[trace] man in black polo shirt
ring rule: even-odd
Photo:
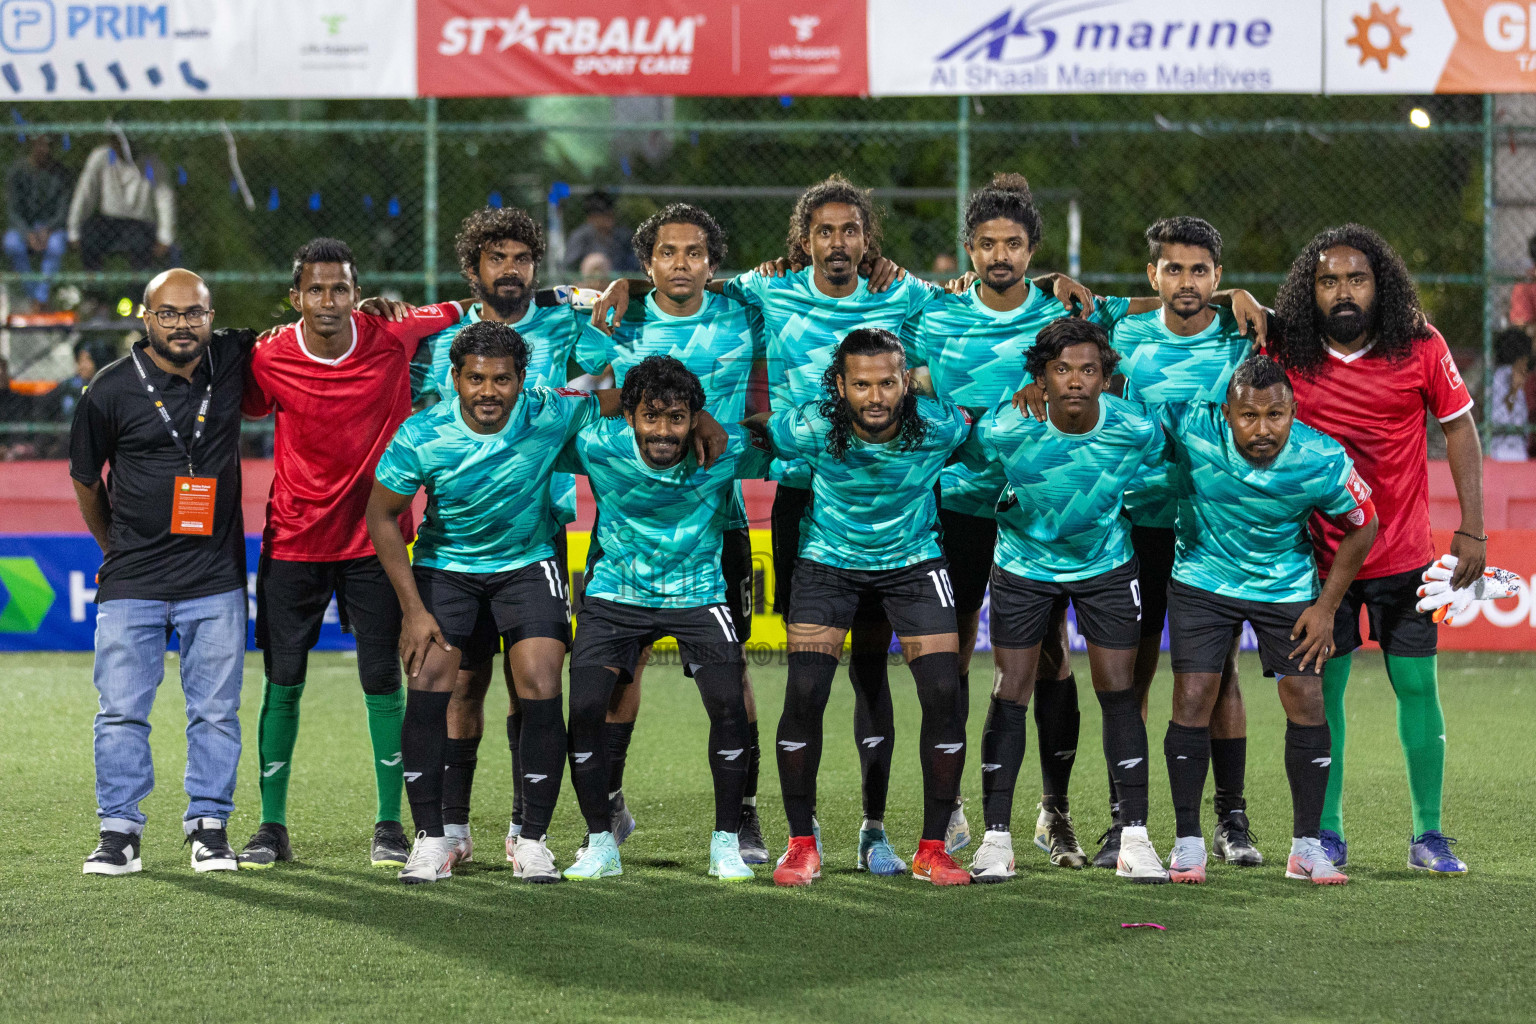
[[[100,843],[84,864],[84,873],[115,875],[139,871],[144,815],[138,807],[154,786],[148,719],[163,674],[165,649],[172,632],[178,637],[182,684],[187,704],[188,764],[184,783],[190,801],[183,822],[194,871],[236,870],[236,857],[226,837],[241,746],[238,712],[246,637],[247,597],[238,445],[244,365],[255,335],[245,330],[213,330],[210,295],[202,279],[183,269],[157,275],[145,291],[143,319],[147,335],[123,358],[98,373],[76,407],[71,436],[71,472],[84,521],[105,553],[98,580],[94,682],[100,696],[94,739]],[[111,463],[105,486],[100,471]]]

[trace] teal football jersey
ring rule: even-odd
[[[402,424],[377,465],[376,480],[398,494],[414,494],[419,487],[427,491],[428,503],[413,551],[414,564],[466,573],[490,573],[512,570],[555,555],[550,541],[557,526],[551,505],[549,482],[553,467],[567,441],[583,427],[601,417],[596,395],[539,387],[522,392],[501,431],[480,435],[465,424],[457,396],[413,415]]]
[[[1004,313],[993,310],[980,301],[979,283],[962,294],[940,293],[924,308],[909,363],[928,368],[938,398],[969,408],[989,410],[1018,391],[1027,381],[1025,354],[1034,344],[1038,332],[1049,323],[1068,314],[1058,299],[1031,285],[1021,307]],[[993,518],[1000,493],[1006,484],[1001,464],[988,462],[981,470],[960,463],[945,468],[941,477],[941,504],[944,509],[984,518]],[[1090,318],[1110,326],[1097,307]]]
[[[724,295],[761,312],[766,341],[768,379],[773,410],[791,410],[806,402],[824,398],[821,379],[839,342],[852,330],[862,327],[884,328],[898,335],[909,350],[915,345],[918,315],[937,290],[909,273],[894,283],[885,293],[869,293],[867,279],[859,278],[855,291],[842,299],[825,295],[814,283],[814,268],[808,267],[773,278],[750,271],[723,283]],[[808,467],[793,461],[776,468],[775,475],[786,486],[810,488]]]
[[[1358,508],[1357,494],[1369,495],[1341,444],[1296,420],[1286,445],[1268,467],[1258,467],[1249,462],[1234,445],[1230,427],[1217,404],[1165,405],[1162,413],[1175,441],[1173,480],[1178,490],[1177,541],[1173,578],[1189,586],[1221,595],[1268,603],[1305,602],[1316,598],[1320,589],[1306,522],[1315,510],[1334,517]]]
[[[1231,375],[1250,352],[1252,340],[1244,336],[1230,309],[1217,307],[1215,319],[1203,331],[1187,338],[1174,334],[1165,324],[1162,308],[1127,317],[1127,300],[1111,296],[1100,303],[1100,318],[1112,324],[1111,343],[1122,358],[1117,371],[1126,378],[1124,397],[1154,409],[1170,402],[1223,403]],[[1173,528],[1177,498],[1168,477],[1155,477],[1126,504],[1127,515],[1139,526]]]
[[[740,425],[724,425],[729,438],[726,450],[709,469],[701,469],[692,453],[670,469],[655,469],[646,464],[639,452],[633,429],[622,419],[599,422],[583,430],[570,442],[558,465],[588,475],[598,507],[597,536],[603,555],[592,564],[585,594],[625,604],[659,608],[700,607],[724,602],[725,584],[721,566],[722,531],[729,528],[737,479],[763,478],[769,470],[772,456]]]
[[[802,525],[799,556],[827,565],[846,569],[873,570],[900,568],[940,556],[934,488],[943,465],[970,434],[970,418],[962,408],[921,396],[917,410],[927,424],[926,438],[914,451],[902,451],[898,440],[876,445],[852,438],[844,461],[835,460],[825,449],[830,424],[813,401],[774,413],[769,420],[769,432],[778,457],[804,459],[811,469],[812,504]]]
[[[721,425],[736,424],[744,418],[753,363],[764,355],[761,312],[720,295],[706,292],[700,310],[692,316],[678,317],[666,313],[656,305],[653,294],[646,295],[641,319],[624,318],[610,337],[587,322],[578,341],[575,358],[582,369],[594,374],[611,365],[617,387],[622,387],[628,371],[649,355],[667,355],[679,360],[700,379],[705,395],[705,408]],[[733,512],[729,528],[736,529],[748,526],[739,484],[734,487]]]
[[[574,353],[582,323],[588,317],[567,304],[540,306],[530,302],[527,313],[513,326],[526,341],[530,349],[524,384],[525,390],[540,387],[558,388],[566,384],[568,363]],[[457,395],[453,384],[450,351],[454,339],[465,326],[480,321],[480,304],[473,304],[459,322],[426,339],[432,355],[428,376],[412,397],[421,400],[434,392],[442,403],[456,403]],[[552,504],[557,522],[562,525],[574,521],[576,514],[576,491],[574,478],[568,474],[558,474],[551,478]],[[421,365],[413,362],[413,387],[417,384],[414,367]]]
[[[1140,406],[1109,395],[1102,395],[1098,423],[1086,434],[1065,434],[1048,420],[1043,424],[1005,401],[978,422],[959,454],[969,466],[1002,466],[1008,485],[998,503],[996,565],[1015,575],[1041,581],[1068,582],[1088,579],[1116,569],[1132,559],[1128,523],[1121,514],[1126,492],[1134,488],[1140,478],[1164,464],[1165,439],[1162,428]]]

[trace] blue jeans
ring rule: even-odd
[[[7,229],[3,237],[3,248],[11,263],[14,271],[18,273],[30,273],[32,269],[26,237],[22,232],[15,229]],[[67,247],[67,234],[60,229],[49,233],[48,240],[41,261],[41,273],[51,276],[58,272]],[[30,285],[30,294],[40,304],[47,302],[50,292],[49,281],[38,281]]]
[[[99,711],[93,724],[98,810],[101,829],[140,834],[146,820],[138,805],[153,790],[154,774],[149,740],[151,707],[164,674],[166,644],[173,629],[179,638],[181,680],[186,699],[187,766],[184,786],[190,800],[184,819],[212,817],[226,822],[231,814],[241,742],[238,714],[246,640],[247,596],[244,588],[196,599],[168,602],[134,599],[110,600],[99,604],[96,628],[94,682],[99,694]]]

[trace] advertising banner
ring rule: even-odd
[[[0,92],[16,100],[346,97],[415,97],[415,0],[164,0],[158,3],[69,3],[62,0],[3,0],[0,5]]]
[[[1529,92],[1536,86],[1536,6],[1499,0],[1326,0],[1326,88],[1329,93],[1452,93]]]
[[[1086,93],[1317,93],[1321,84],[1322,0],[1308,0],[1280,5],[1260,0],[1228,0],[1222,3],[1192,4],[1178,0],[958,0],[946,4],[922,0],[869,0],[870,91],[871,95]]]
[[[442,97],[552,94],[771,95],[861,95],[866,89],[864,3],[777,4],[697,0],[422,0],[418,4],[418,77],[421,94]]]

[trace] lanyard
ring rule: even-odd
[[[191,451],[180,435],[162,401],[157,395],[155,386],[151,384],[141,363],[136,348],[131,348],[130,354],[139,379],[151,398],[171,438],[187,461],[189,476],[195,476]],[[211,401],[214,377],[211,352],[205,352],[209,377],[204,396],[196,417],[196,425],[192,437],[192,446],[195,447],[203,435],[206,417]]]

